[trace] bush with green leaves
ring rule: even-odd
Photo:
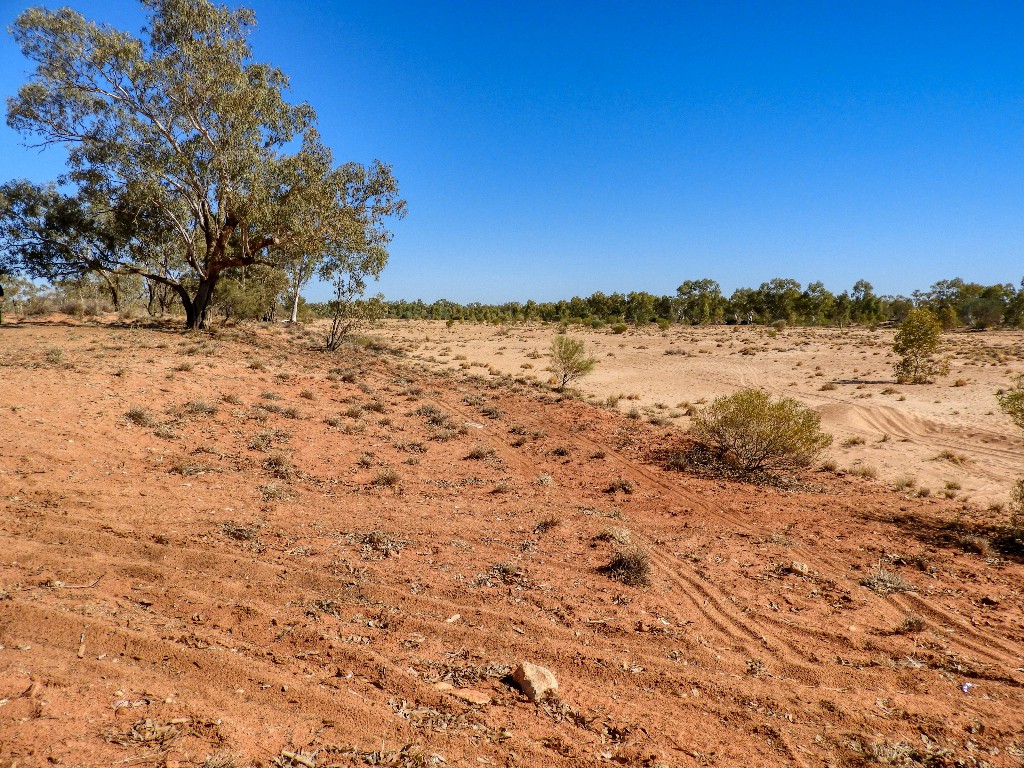
[[[596,363],[595,359],[587,355],[583,341],[575,339],[562,335],[557,335],[552,342],[549,370],[554,374],[560,389],[590,373],[593,369]]]
[[[720,458],[742,472],[789,470],[810,465],[832,442],[832,436],[820,430],[820,414],[791,398],[772,399],[768,394],[760,390],[749,388],[717,399],[694,416],[690,430],[691,435],[699,442],[718,452]]]
[[[1024,375],[1016,377],[1014,387],[997,395],[1000,408],[1022,429],[1024,429]]]
[[[921,384],[931,382],[936,375],[945,375],[948,367],[932,358],[938,352],[940,339],[943,328],[942,322],[927,308],[917,308],[909,311],[900,328],[895,335],[893,349],[900,359],[894,366],[895,374],[898,382],[908,384]]]
[[[1018,376],[1015,381],[1015,386],[997,396],[1000,408],[1020,427],[1024,430],[1024,376]],[[1024,529],[1024,476],[1017,481],[1011,492],[1011,522],[1015,527]]]

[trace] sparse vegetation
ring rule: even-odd
[[[634,489],[634,485],[632,481],[626,478],[618,477],[611,482],[605,489],[605,493],[612,493],[621,492],[627,494],[633,493]]]
[[[869,575],[862,579],[860,583],[880,595],[915,591],[914,586],[895,572],[887,571],[880,563],[877,568]]]
[[[926,625],[925,621],[919,616],[912,614],[908,614],[898,626],[894,630],[894,634],[914,634],[922,631]]]
[[[126,413],[126,418],[131,422],[139,426],[146,427],[150,427],[155,425],[155,420],[148,410],[139,406],[132,406]]]

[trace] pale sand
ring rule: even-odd
[[[1024,434],[998,409],[995,392],[1011,385],[1013,376],[1024,374],[1024,331],[955,332],[945,335],[943,354],[950,359],[950,373],[927,385],[897,385],[893,375],[892,330],[785,329],[773,337],[770,329],[758,327],[673,328],[667,331],[631,329],[625,334],[571,328],[570,335],[583,340],[599,365],[576,385],[588,397],[601,400],[621,394],[617,407],[624,412],[636,407],[645,418],[661,415],[685,430],[690,419],[682,414],[688,404],[699,404],[744,387],[759,387],[774,394],[794,397],[820,412],[823,428],[835,437],[829,456],[842,468],[872,467],[885,482],[913,481],[915,488],[942,494],[949,482],[961,486],[948,492],[983,505],[1007,501],[1012,483],[1024,473]],[[423,321],[388,321],[373,333],[403,343],[409,352],[433,366],[500,372],[547,381],[547,353],[558,326],[537,324],[504,326]],[[953,458],[938,458],[947,451]]]

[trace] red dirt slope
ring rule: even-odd
[[[443,765],[1012,766],[1024,765],[1024,566],[1000,548],[995,519],[943,499],[911,497],[862,479],[812,471],[792,491],[696,477],[664,467],[661,458],[686,444],[681,434],[503,378],[431,374],[386,349],[350,350],[338,358],[313,352],[303,333],[251,328],[192,338],[167,329],[50,324],[0,326],[0,766],[200,765],[213,766]],[[559,679],[559,696],[533,705],[506,678],[522,659],[548,667]],[[617,549],[646,551],[652,569],[648,587],[625,586],[599,570]]]

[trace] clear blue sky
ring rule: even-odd
[[[714,2],[455,2],[251,0],[260,24],[253,40],[256,59],[274,62],[292,78],[292,98],[309,101],[318,111],[321,132],[340,160],[382,160],[393,164],[410,216],[395,224],[391,260],[377,288],[390,298],[495,302],[638,290],[670,294],[686,278],[713,277],[726,291],[778,277],[822,281],[837,293],[866,277],[880,293],[907,293],[953,275],[984,283],[1020,281],[1024,271],[1024,2]],[[5,125],[0,130],[0,177],[53,178],[61,168],[60,151],[28,152]],[[143,15],[129,0],[67,0],[86,15],[137,32]],[[29,70],[7,35],[0,44],[0,90],[11,95]],[[7,25],[28,3],[0,0],[0,20]]]

